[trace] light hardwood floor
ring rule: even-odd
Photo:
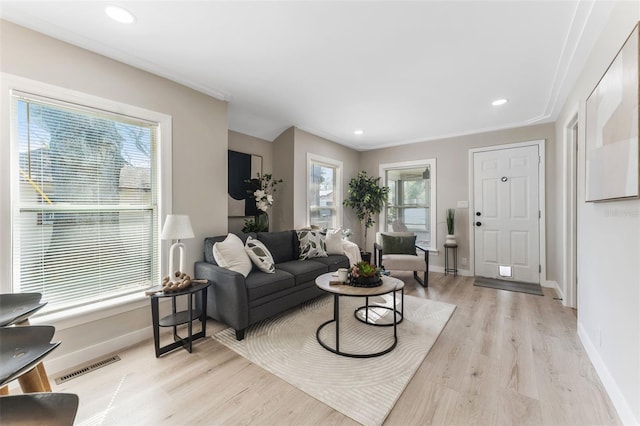
[[[545,297],[474,287],[472,278],[430,273],[430,288],[419,287],[410,274],[393,274],[405,281],[407,294],[457,304],[456,311],[388,417],[384,425],[619,425],[620,421],[577,336],[575,311],[562,306],[551,289],[544,289]],[[81,399],[76,425],[189,425],[193,424],[318,425],[351,425],[355,422],[236,354],[210,337],[197,342],[191,355],[180,348],[156,360],[151,340],[119,352],[122,360],[60,385],[54,385],[54,391],[77,393]],[[208,335],[222,329],[223,325],[211,320],[208,324]]]

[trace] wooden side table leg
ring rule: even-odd
[[[44,391],[47,392],[51,392],[52,390],[50,382],[43,363],[41,361],[35,368],[38,374],[43,386]]]
[[[34,367],[33,369],[26,373],[20,376],[18,379],[23,392],[26,393],[45,392],[44,386],[42,382],[38,373],[37,369]]]
[[[29,387],[34,386],[38,390],[26,391],[23,384],[19,378],[19,381],[24,392],[51,392],[52,390],[44,365],[41,361],[33,370],[29,371],[26,375],[31,375],[25,379],[26,386]],[[30,324],[28,317],[18,325],[25,326],[29,326]],[[38,380],[35,379],[37,375]]]

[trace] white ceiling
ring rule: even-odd
[[[527,1],[479,1],[374,2],[168,1],[0,1],[0,17],[10,21],[176,81],[229,102],[229,128],[271,141],[291,125],[360,150],[551,121],[555,119],[611,9],[611,2],[563,0]],[[133,25],[117,24],[103,13],[105,4],[121,4],[137,17]],[[506,106],[492,107],[490,101],[502,97],[510,99]],[[354,136],[354,129],[364,129],[364,135]]]

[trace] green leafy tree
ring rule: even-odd
[[[349,183],[348,193],[348,197],[343,201],[343,205],[354,209],[357,216],[364,228],[364,244],[366,248],[367,236],[367,229],[371,227],[375,224],[373,217],[381,212],[385,202],[387,201],[389,192],[389,187],[379,185],[380,177],[376,177],[368,176],[366,171],[360,171],[356,177],[351,179]]]

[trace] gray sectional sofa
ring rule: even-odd
[[[277,314],[322,294],[315,284],[315,278],[324,273],[335,271],[339,268],[349,268],[349,259],[343,255],[330,255],[326,257],[317,257],[305,260],[299,260],[299,243],[296,231],[283,231],[260,233],[237,234],[244,243],[248,236],[258,239],[270,250],[277,270],[273,274],[260,271],[255,266],[246,278],[241,274],[218,266],[213,255],[213,245],[224,240],[227,235],[207,238],[204,245],[204,261],[195,263],[195,276],[199,279],[207,279],[212,282],[207,298],[207,316],[225,323],[235,329],[237,339],[242,340],[248,326]]]

